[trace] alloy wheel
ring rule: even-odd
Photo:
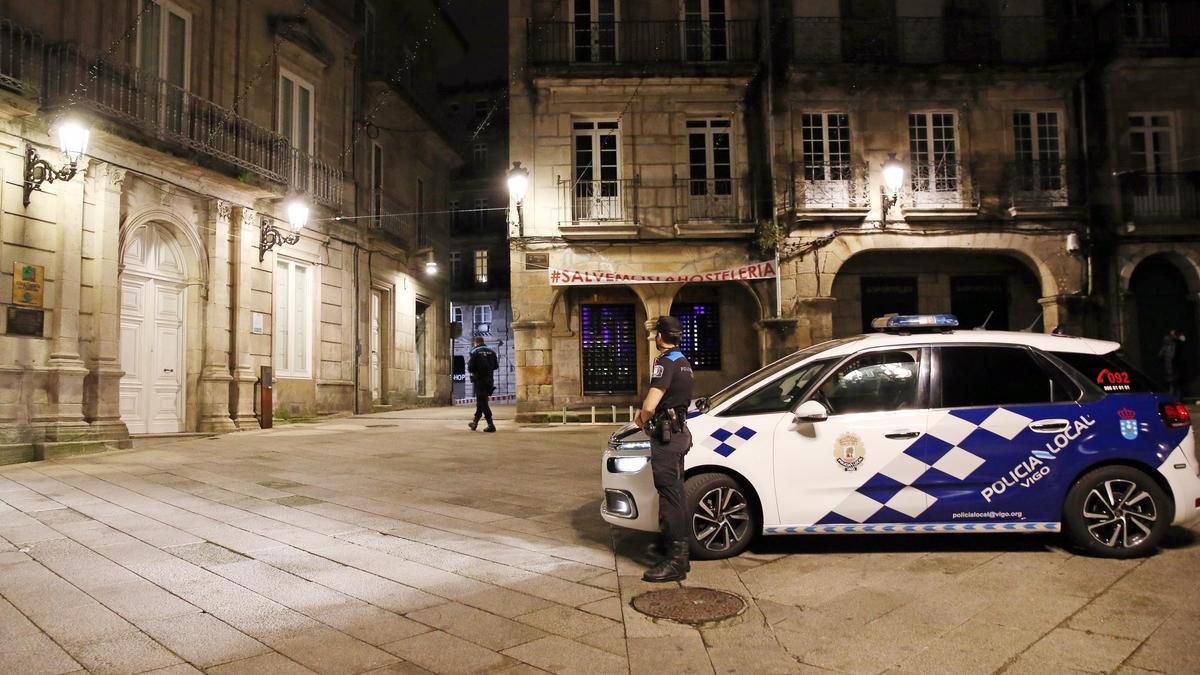
[[[1083,516],[1087,524],[1088,531],[1095,540],[1111,549],[1132,548],[1144,542],[1150,535],[1158,515],[1157,508],[1152,495],[1133,481],[1121,479],[1111,479],[1103,482],[1090,490],[1083,503]]]
[[[697,541],[706,549],[712,551],[726,551],[742,540],[748,533],[750,519],[748,502],[745,497],[739,490],[729,487],[721,486],[706,492],[699,500],[693,518],[693,533]]]

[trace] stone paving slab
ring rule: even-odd
[[[476,673],[783,673],[1196,672],[1200,660],[1197,526],[1173,530],[1163,551],[1148,560],[1108,561],[1072,555],[1050,536],[828,537],[764,540],[733,561],[696,562],[686,584],[728,590],[749,601],[743,616],[714,626],[693,627],[654,620],[631,610],[631,597],[659,586],[642,583],[644,535],[611,529],[598,518],[598,454],[609,429],[602,427],[517,428],[502,418],[498,435],[468,432],[458,408],[392,413],[145,447],[138,450],[0,468],[0,672],[27,673]]]

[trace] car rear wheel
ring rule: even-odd
[[[727,475],[718,473],[707,473],[690,477],[685,484],[685,498],[691,523],[690,551],[692,559],[703,560],[721,559],[736,556],[747,547],[759,529],[757,512],[751,491],[739,481]]]
[[[1067,497],[1064,518],[1068,535],[1076,546],[1092,555],[1109,558],[1130,558],[1148,555],[1156,549],[1170,525],[1172,505],[1166,492],[1145,472],[1128,466],[1107,466],[1088,473],[1077,480]]]

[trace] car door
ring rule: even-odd
[[[933,499],[926,520],[941,523],[1018,522],[1058,522],[1062,500],[1037,498],[1053,481],[1040,482],[1051,472],[1061,451],[1086,436],[1093,421],[1078,402],[1081,389],[1045,358],[1023,345],[939,345],[934,352],[932,387],[934,408],[930,410],[926,442],[916,456],[929,467],[916,484]]]
[[[927,496],[911,486],[919,474],[919,461],[909,454],[921,446],[925,433],[928,347],[884,348],[857,354],[835,367],[807,398],[821,402],[830,414],[822,421],[799,421],[792,417],[783,418],[776,427],[774,443],[776,496],[783,532],[841,530],[848,524],[911,522],[926,510]]]

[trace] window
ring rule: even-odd
[[[730,136],[731,120],[687,120],[686,125],[688,134],[689,170],[689,218],[718,217],[728,217],[733,215],[731,198],[732,192]]]
[[[573,208],[572,212],[574,220],[594,220],[619,219],[623,217],[619,171],[618,149],[620,139],[617,121],[587,122],[573,122],[574,173]]]
[[[292,163],[292,184],[304,190],[310,188],[310,174],[307,156],[311,155],[314,141],[313,97],[313,87],[286,71],[281,70],[280,75],[278,113],[278,131],[290,144],[292,148],[305,155]]]
[[[732,406],[724,415],[732,416],[784,412],[790,410],[797,403],[797,399],[809,386],[833,361],[824,360],[808,364],[770,382]]]
[[[575,60],[579,62],[611,62],[615,60],[616,42],[616,0],[572,0],[573,10],[573,35]]]
[[[451,304],[451,323],[461,323],[463,320],[463,308],[461,305]]]
[[[485,227],[489,210],[489,200],[486,198],[478,198],[474,200],[474,208],[473,219],[477,227],[481,230]]]
[[[958,176],[955,114],[951,112],[935,112],[931,113],[909,113],[911,187],[915,193],[945,192],[958,192]]]
[[[684,353],[694,370],[721,370],[721,349],[719,311],[719,305],[715,303],[685,304],[676,303],[671,306],[669,313],[679,319],[683,327],[680,349]]]
[[[1016,162],[1018,191],[1054,191],[1062,189],[1064,184],[1061,161],[1061,145],[1058,113],[1051,111],[1039,112],[1014,112],[1013,117],[1014,157]]]
[[[1084,375],[1089,381],[1093,382],[1107,392],[1124,392],[1145,393],[1166,391],[1165,387],[1126,361],[1121,354],[1114,352],[1103,355],[1062,352],[1053,352],[1054,355]]]
[[[146,13],[139,25],[138,42],[138,66],[144,75],[160,80],[154,103],[158,106],[158,122],[175,131],[182,130],[184,112],[183,93],[189,88],[190,74],[190,29],[191,15],[173,3],[162,0],[151,0],[146,7]]]
[[[473,308],[473,323],[477,326],[481,324],[490,324],[492,321],[492,306],[484,304],[486,305],[478,305]]]
[[[950,408],[1028,404],[1075,400],[1079,395],[1078,389],[1063,375],[1052,376],[1029,350],[1017,347],[979,346],[975,347],[945,347],[940,349],[941,407]]]
[[[629,394],[637,391],[637,342],[641,331],[635,321],[635,309],[633,304],[584,304],[580,306],[583,394]]]
[[[908,349],[865,353],[854,358],[839,368],[822,383],[815,398],[827,406],[831,415],[849,414],[913,409],[919,406],[920,349]]]
[[[687,59],[691,61],[720,61],[728,58],[728,40],[726,22],[726,0],[685,0],[681,3],[685,25],[685,44]]]
[[[374,8],[369,2],[364,5],[364,54],[365,60],[368,65],[372,64],[376,55],[376,14]]]
[[[310,351],[312,332],[310,316],[312,271],[309,266],[289,260],[277,259],[274,277],[274,345],[273,364],[277,375],[284,377],[309,377],[311,373],[311,362]]]
[[[460,251],[452,251],[449,253],[450,275],[451,282],[453,282],[461,278],[462,268],[462,256]]]
[[[383,179],[383,148],[377,143],[372,143],[371,198],[371,211],[375,227],[381,227],[380,216],[383,212],[383,195],[382,191]]]
[[[844,181],[850,179],[850,160],[851,156],[849,118],[846,113],[836,112],[802,114],[802,146],[805,181]]]
[[[1122,16],[1124,38],[1134,41],[1145,43],[1165,43],[1168,38],[1168,3],[1162,0],[1126,0],[1123,4]]]
[[[486,285],[488,282],[488,250],[474,250],[474,280],[477,285]]]
[[[476,170],[481,171],[485,171],[488,166],[488,144],[485,142],[476,142],[473,147],[473,165]]]
[[[1166,113],[1140,113],[1130,115],[1129,120],[1130,146],[1132,170],[1150,173],[1170,172],[1174,167],[1174,134],[1172,114]]]

